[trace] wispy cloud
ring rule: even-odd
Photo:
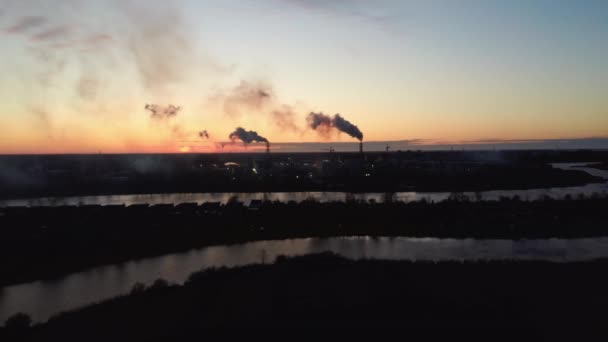
[[[12,25],[4,29],[5,33],[10,34],[21,35],[32,42],[38,43],[40,48],[46,47],[57,48],[71,48],[90,49],[102,44],[113,40],[111,35],[104,33],[87,33],[85,28],[80,28],[69,24],[53,25],[53,19],[45,16],[25,16],[18,17]]]
[[[251,82],[242,80],[239,85],[229,90],[219,92],[218,94],[212,96],[210,100],[219,102],[223,104],[223,109],[226,114],[231,117],[236,117],[248,112],[260,112],[273,101],[274,95],[272,87],[264,82]]]
[[[456,148],[481,149],[553,149],[557,148],[562,149],[608,149],[608,137],[589,137],[587,138],[540,139],[489,139],[467,140],[452,140],[430,139],[416,139],[387,142],[399,146],[422,147],[432,147],[444,149]]]
[[[54,43],[49,46],[56,49],[65,49],[74,48],[78,49],[82,52],[87,52],[96,51],[103,47],[107,47],[109,43],[116,41],[110,34],[101,33],[99,34],[92,34],[88,36],[74,37],[71,35],[74,38],[61,40]]]
[[[94,34],[83,39],[83,43],[92,45],[96,45],[96,44],[108,42],[113,40],[112,36],[108,34],[104,33],[100,33],[98,34]]]
[[[383,26],[391,23],[393,17],[387,12],[382,9],[376,2],[368,1],[363,2],[354,0],[282,0],[283,2],[302,9],[334,16],[342,16],[361,19],[367,21]]]
[[[14,24],[4,30],[9,33],[23,33],[28,31],[31,29],[39,27],[43,25],[47,22],[46,18],[42,16],[25,16],[20,19]]]
[[[71,29],[67,26],[60,26],[51,28],[38,33],[33,35],[30,39],[37,41],[41,41],[56,40],[68,38],[71,34]]]

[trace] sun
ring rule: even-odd
[[[179,148],[179,152],[183,153],[187,153],[191,151],[191,147],[187,146],[183,146]]]

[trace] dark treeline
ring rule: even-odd
[[[422,152],[407,151],[386,153],[302,153],[286,154],[280,153],[258,154],[120,155],[53,155],[31,156],[0,156],[0,199],[32,197],[187,192],[248,192],[315,191],[383,192],[388,191],[470,191],[524,189],[583,185],[601,180],[583,172],[555,170],[547,163],[565,161],[604,161],[608,159],[608,152],[602,151],[476,151]]]
[[[464,338],[474,337],[494,341],[543,341],[604,340],[608,333],[605,324],[605,309],[608,305],[607,279],[604,275],[607,264],[605,260],[564,264],[543,262],[419,262],[370,260],[350,261],[331,254],[321,254],[290,259],[281,258],[273,265],[258,265],[229,269],[210,270],[193,274],[183,286],[170,285],[160,280],[147,289],[138,284],[129,295],[52,318],[48,323],[28,328],[15,326],[0,333],[16,335],[27,341],[135,341],[200,339],[220,330],[240,328],[277,329],[291,328],[301,332],[317,328],[341,329],[341,337],[360,334],[362,329],[379,329],[388,335],[397,333],[410,338],[415,334],[423,334],[426,340]]]
[[[455,193],[446,201],[434,203],[424,201],[405,203],[392,201],[389,193],[383,203],[354,201],[323,203],[310,200],[299,203],[266,202],[256,201],[247,206],[235,199],[224,205],[218,203],[167,205],[106,206],[6,208],[0,209],[0,281],[2,285],[52,277],[95,266],[181,251],[196,247],[261,240],[309,237],[357,236],[387,236],[473,238],[566,238],[608,236],[608,198],[597,196],[589,198],[555,200],[547,199],[529,202],[515,198],[496,201],[471,201],[463,195]]]

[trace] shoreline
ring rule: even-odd
[[[361,328],[388,328],[397,326],[427,331],[432,327],[438,334],[452,337],[454,327],[468,336],[472,333],[485,335],[492,329],[509,329],[507,340],[521,335],[522,331],[532,332],[536,339],[563,337],[555,322],[568,323],[563,328],[576,330],[580,338],[582,326],[589,335],[603,330],[604,326],[601,313],[608,304],[605,288],[608,284],[603,274],[607,260],[558,264],[537,261],[455,262],[419,262],[376,260],[349,260],[330,253],[291,258],[281,257],[273,264],[214,269],[192,273],[185,285],[172,285],[160,279],[148,287],[136,285],[129,294],[55,316],[47,322],[19,331],[20,336],[34,340],[147,340],[151,338],[200,336],[209,331],[239,328],[271,329],[282,328],[317,328],[348,329],[342,333],[355,333]],[[0,327],[0,335],[12,332]],[[104,330],[98,330],[102,321]]]
[[[424,201],[404,203],[335,202],[325,203],[306,201],[298,204],[263,202],[256,208],[248,207],[239,202],[232,202],[225,205],[141,206],[109,206],[25,208],[5,209],[0,217],[5,236],[0,242],[2,273],[0,285],[5,286],[43,279],[51,279],[98,266],[113,264],[216,245],[226,245],[265,240],[354,236],[419,237],[493,239],[589,238],[608,236],[608,214],[605,210],[608,205],[608,196],[573,200],[542,200],[526,202],[514,199],[474,202],[456,197],[445,202],[431,203]],[[44,267],[40,266],[39,260],[45,260]]]

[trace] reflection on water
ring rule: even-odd
[[[513,240],[438,239],[434,238],[381,238],[354,237],[321,239],[317,238],[254,242],[239,245],[208,247],[192,251],[97,268],[53,281],[41,281],[0,288],[0,322],[4,322],[9,316],[17,312],[27,312],[36,321],[44,321],[55,314],[128,293],[135,283],[140,282],[148,285],[158,278],[163,278],[173,283],[183,283],[191,273],[203,268],[241,265],[274,261],[278,255],[292,256],[331,251],[352,259],[367,258],[402,260],[470,260],[489,259],[546,260],[559,262],[589,260],[608,257],[608,238],[579,239]]]
[[[321,202],[342,201],[349,199],[381,202],[386,199],[386,193],[358,193],[336,192],[281,192],[263,193],[183,193],[161,194],[88,196],[72,197],[50,197],[31,199],[12,200],[0,201],[0,207],[7,206],[49,206],[72,205],[103,205],[164,204],[218,202],[225,203],[234,196],[246,204],[253,200],[265,200],[286,202],[291,201],[301,202],[307,199],[314,199]],[[545,197],[560,199],[568,195],[575,197],[581,195],[589,196],[595,193],[602,194],[608,194],[608,183],[597,183],[583,186],[524,190],[505,190],[485,191],[477,193],[469,192],[463,193],[472,199],[479,197],[486,200],[497,200],[503,197],[512,197],[517,196],[523,200],[533,200]],[[450,192],[397,192],[391,195],[392,200],[407,202],[425,199],[429,201],[440,202],[450,197]],[[585,163],[561,163],[552,165],[557,168],[568,170],[581,170],[608,180],[608,171],[582,167]]]
[[[584,171],[589,174],[595,176],[600,177],[608,181],[608,171],[594,168],[590,167],[587,167],[587,165],[591,165],[595,163],[555,163],[551,165],[555,168],[566,170],[577,170]]]

